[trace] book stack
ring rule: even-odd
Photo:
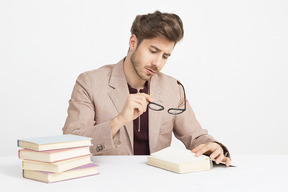
[[[29,179],[49,183],[72,179],[88,176],[94,175],[98,174],[98,165],[91,163],[91,154],[89,148],[91,145],[91,138],[81,136],[73,135],[60,135],[58,136],[40,137],[25,139],[20,139],[17,141],[18,147],[24,148],[18,151],[18,156],[22,161],[23,177]]]

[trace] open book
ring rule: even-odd
[[[185,173],[203,171],[212,169],[213,165],[212,162],[208,156],[202,155],[198,157],[194,156],[196,155],[190,151],[190,150],[177,148],[169,147],[166,148],[154,153],[147,157],[148,159],[148,164],[157,167],[178,173]]]

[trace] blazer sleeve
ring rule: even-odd
[[[182,141],[184,144],[186,148],[191,150],[201,144],[203,144],[211,142],[215,142],[219,144],[222,148],[226,157],[230,157],[230,154],[227,148],[221,143],[217,141],[210,135],[209,135],[207,130],[202,128],[199,123],[188,101],[186,101],[186,111],[181,114],[175,116],[174,127],[174,133],[175,137]],[[182,100],[179,105],[179,108],[183,108],[184,106],[183,98]],[[182,99],[183,95],[181,90],[180,93]]]
[[[86,74],[82,72],[77,79],[71,97],[69,101],[68,114],[65,124],[63,128],[63,134],[71,134],[84,136],[91,137],[93,146],[91,146],[90,151],[95,155],[103,153],[105,151],[115,147],[114,142],[112,136],[110,125],[110,121],[104,122],[98,124],[95,120],[95,109],[93,101],[93,93],[91,84],[90,80]]]

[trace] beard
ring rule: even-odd
[[[130,60],[135,71],[139,78],[146,81],[150,80],[152,76],[151,74],[143,72],[141,74],[141,70],[143,70],[147,68],[152,70],[156,72],[158,72],[158,68],[154,66],[148,66],[142,67],[141,63],[140,62],[137,58],[137,48],[134,53],[132,53]]]

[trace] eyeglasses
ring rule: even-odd
[[[177,83],[178,84],[183,88],[184,96],[184,109],[176,108],[169,108],[168,111],[169,114],[176,115],[183,113],[185,110],[186,112],[186,96],[184,87],[178,80]],[[164,110],[164,107],[161,105],[153,102],[149,102],[148,107],[152,110],[156,111],[160,111]]]

